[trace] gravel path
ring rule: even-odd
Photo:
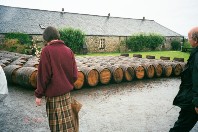
[[[128,82],[117,84],[102,85],[92,88],[89,87],[78,90],[72,91],[72,95],[80,102],[84,105],[83,106],[79,114],[80,118],[80,132],[168,132],[171,126],[172,127],[178,116],[179,108],[172,106],[172,101],[178,91],[180,80],[179,78],[158,78],[154,79],[142,80],[137,80],[132,82]],[[9,86],[9,96],[3,101],[5,102],[0,102],[0,132],[49,132],[48,122],[45,111],[45,106],[44,101],[42,106],[36,108],[34,101],[34,91],[31,89],[23,88],[19,86]],[[198,132],[198,123],[197,123],[191,132]]]

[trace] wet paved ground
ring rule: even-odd
[[[176,94],[180,83],[180,78],[156,78],[158,79],[146,80],[139,80],[127,83],[114,84],[99,86],[92,88],[84,88],[80,90],[72,91],[72,95],[80,102],[84,105],[83,106],[80,112],[80,132],[168,132],[171,126],[172,127],[178,116],[179,108],[177,107],[172,108],[172,101]],[[42,107],[36,107],[34,101],[35,97],[34,96],[33,90],[29,89],[22,88],[18,86],[9,86],[9,96],[3,101],[5,102],[0,102],[0,132],[49,132],[49,128],[45,111],[45,106],[44,101]],[[191,132],[198,132],[198,123],[197,123]]]

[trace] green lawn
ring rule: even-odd
[[[184,58],[185,63],[186,62],[190,54],[188,52],[174,51],[152,51],[148,52],[128,52],[130,57],[133,57],[133,54],[141,54],[143,58],[146,58],[146,55],[150,55],[155,56],[156,59],[160,59],[160,56],[169,57],[171,58],[169,59],[173,60],[174,57],[180,58]],[[76,55],[79,56],[118,56],[122,53],[89,53],[86,55]]]

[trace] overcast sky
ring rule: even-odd
[[[130,18],[141,19],[144,17],[149,20],[153,20],[162,25],[182,35],[187,36],[188,31],[193,27],[198,25],[198,0],[0,0],[0,5],[4,5],[8,6],[38,9],[56,11],[61,11],[62,8],[64,8],[65,12],[77,13],[86,14],[106,16],[109,12],[113,17],[119,17]]]

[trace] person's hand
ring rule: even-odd
[[[41,106],[41,99],[43,98],[37,98],[37,96],[35,102],[37,106]]]
[[[195,110],[198,115],[198,107],[195,107]]]

